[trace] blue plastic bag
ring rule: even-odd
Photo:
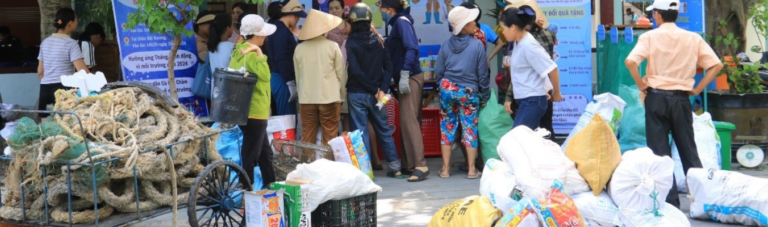
[[[235,127],[235,129],[221,132],[221,135],[218,140],[216,144],[216,149],[223,158],[230,161],[242,166],[240,152],[241,147],[242,149],[243,134],[239,127]],[[259,190],[264,187],[262,178],[260,170],[257,165],[254,169],[254,182],[252,182],[254,190]],[[220,126],[218,122],[215,122],[212,127],[214,129],[219,129]],[[236,177],[233,174],[232,178]]]

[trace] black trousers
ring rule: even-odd
[[[46,111],[48,105],[55,105],[56,102],[55,97],[55,92],[61,89],[65,89],[67,88],[60,83],[53,84],[41,84],[40,87],[39,93],[38,110],[42,111]],[[42,118],[48,117],[50,115],[46,113],[39,113],[38,116]]]
[[[679,152],[685,174],[691,168],[701,168],[702,164],[699,158],[695,141],[692,123],[693,123],[692,108],[689,98],[688,92],[682,91],[669,91],[649,89],[645,100],[646,116],[646,129],[647,145],[656,155],[663,156],[671,156],[671,147],[668,136],[671,133]],[[673,174],[672,187],[665,201],[679,208],[680,204],[678,190]]]
[[[267,120],[248,119],[247,124],[239,126],[243,133],[243,144],[241,152],[241,157],[242,165],[252,184],[254,181],[254,169],[257,164],[259,166],[263,180],[264,185],[267,187],[272,183],[276,181],[275,173],[273,163],[273,152],[270,146],[266,130],[267,126]],[[253,189],[257,191],[261,189]]]

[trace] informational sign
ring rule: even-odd
[[[537,0],[552,27],[556,27],[558,42],[555,48],[554,56],[558,66],[560,78],[561,92],[565,101],[555,103],[553,121],[555,133],[562,134],[568,134],[576,124],[588,102],[592,100],[593,87],[592,80],[592,66],[591,37],[592,33],[591,4],[590,0]]]
[[[140,25],[132,29],[127,29],[128,17],[129,13],[135,12],[137,8],[133,0],[113,0],[113,5],[115,20],[123,73],[125,81],[139,81],[150,84],[170,93],[167,69],[169,53],[173,44],[173,37],[163,34],[150,33],[146,26]],[[193,95],[192,90],[198,60],[195,37],[182,37],[182,42],[175,59],[175,80],[179,99],[179,103],[200,117],[208,116],[208,109],[206,101]],[[192,31],[192,22],[186,28]]]
[[[677,26],[683,29],[694,32],[701,33],[705,33],[705,9],[704,0],[680,0],[679,13],[676,23]]]

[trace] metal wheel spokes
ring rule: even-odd
[[[201,226],[208,226],[237,227],[245,225],[243,193],[242,190],[250,191],[251,187],[249,179],[243,179],[246,175],[244,171],[237,165],[231,162],[222,160],[212,163],[204,169],[196,179],[193,188],[190,192],[195,194],[190,195],[188,211],[189,221],[190,225],[194,227]]]

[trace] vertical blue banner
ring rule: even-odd
[[[556,27],[558,43],[555,47],[554,57],[559,69],[561,92],[565,101],[555,103],[553,121],[555,133],[562,134],[569,134],[584,111],[587,104],[591,100],[593,95],[591,37],[592,33],[591,0],[537,0],[551,27]]]
[[[679,14],[678,18],[675,24],[679,27],[686,30],[698,33],[705,33],[705,22],[704,18],[705,12],[704,0],[680,0],[680,5],[678,10]]]
[[[151,34],[146,26],[140,25],[132,29],[127,29],[128,13],[136,12],[137,8],[133,0],[113,0],[113,6],[116,24],[117,38],[120,52],[122,69],[125,81],[139,81],[150,84],[170,93],[167,68],[169,53],[173,43],[173,37],[163,34]],[[175,78],[179,100],[179,103],[199,117],[208,116],[208,109],[206,101],[193,95],[192,90],[198,60],[195,38],[191,37],[182,37],[182,42],[175,59]],[[185,27],[192,31],[192,22]]]

